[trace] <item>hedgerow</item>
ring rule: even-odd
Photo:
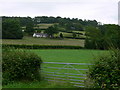
[[[2,72],[3,72],[2,74],[3,80],[2,84],[5,85],[12,82],[17,81],[26,80],[31,81],[36,80],[40,80],[40,68],[42,61],[40,57],[33,53],[29,51],[27,51],[20,49],[7,48],[3,48],[2,57]]]
[[[21,44],[23,45],[17,44],[3,44],[2,47],[11,47],[18,48],[31,49],[82,49],[84,47],[78,46],[74,46],[60,45],[29,45]]]
[[[90,67],[90,70],[88,75],[89,77],[93,82],[94,83],[93,87],[102,88],[120,88],[120,50],[112,50],[114,51],[110,51],[110,53],[106,55],[99,56],[92,67]]]

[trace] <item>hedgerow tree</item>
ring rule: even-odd
[[[44,33],[47,33],[50,38],[54,38],[54,34],[57,34],[59,31],[58,26],[56,25],[52,26],[51,26],[47,29],[46,29]]]
[[[32,35],[34,31],[34,27],[33,29],[34,25],[34,23],[32,19],[33,18],[28,17],[28,22],[27,20],[26,28],[25,32],[29,35]]]
[[[60,38],[64,39],[62,38],[64,38],[62,33],[60,33]]]
[[[6,19],[4,20],[3,18],[2,27],[2,38],[5,39],[22,39],[23,38],[23,34],[21,29],[19,21],[15,19]]]

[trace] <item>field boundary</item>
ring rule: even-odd
[[[12,47],[17,48],[30,49],[82,49],[85,48],[80,46],[76,46],[62,45],[34,45],[36,44],[31,45],[21,44],[2,44],[3,49],[5,47]]]
[[[43,62],[43,64],[51,64],[51,66],[46,66],[41,68],[42,70],[42,72],[44,76],[45,80],[57,82],[61,82],[64,83],[68,82],[72,84],[74,85],[72,86],[81,87],[85,87],[84,82],[85,79],[87,75],[86,74],[81,72],[82,71],[86,72],[89,70],[87,69],[79,69],[73,66],[76,65],[88,65],[86,66],[90,65],[94,65],[93,64],[87,63],[68,63],[54,62]],[[70,70],[74,70],[78,73],[71,73],[63,72],[59,72],[62,70],[66,70],[66,71]],[[59,65],[64,65],[61,67],[55,67],[52,65],[56,65],[54,64]],[[53,71],[50,71],[46,69],[53,69]],[[67,69],[66,67],[67,65]]]

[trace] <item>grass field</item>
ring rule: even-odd
[[[18,40],[12,39],[3,39],[2,42],[4,44],[29,44],[27,45],[31,44],[44,45],[66,45],[79,46],[84,46],[84,40],[80,40],[79,38],[79,40],[75,39],[62,39],[64,40],[54,39],[42,38],[38,38],[28,37],[26,36],[22,39],[16,39]]]
[[[45,50],[30,50],[30,51],[35,53],[41,57],[44,63],[45,62],[57,62],[72,63],[92,63],[94,60],[95,56],[99,55],[103,55],[108,52],[107,51],[97,50],[74,50],[68,49],[70,50],[66,49],[49,49]],[[71,85],[73,84],[67,83],[66,84],[62,83],[53,82],[42,80],[44,81],[38,82],[15,82],[15,83],[4,86],[2,87],[5,88],[75,88],[75,87]],[[69,73],[67,72],[71,73],[78,74],[78,72],[74,70],[71,69],[70,71],[63,70],[59,70],[59,71],[56,69],[43,69],[50,72],[54,72],[54,71],[62,73]],[[61,65],[57,65],[47,64],[48,67],[64,67]],[[75,66],[75,68],[88,68],[88,66]],[[41,74],[43,75],[42,77],[46,76],[42,73]],[[83,71],[81,71],[81,73],[86,73]],[[42,67],[46,66],[47,65],[42,65]],[[54,79],[58,77],[53,77]],[[81,79],[79,80],[83,80],[85,79]],[[80,74],[79,77],[81,77]],[[78,83],[80,83],[79,81]]]
[[[107,53],[107,51],[103,51],[103,50],[83,50],[81,49],[81,50],[71,50],[70,48],[68,51],[67,49],[55,49],[54,50],[52,49],[51,50],[49,49],[49,50],[32,50],[32,52],[35,52],[37,54],[42,57],[41,58],[42,58],[43,62],[60,62],[60,63],[93,63],[95,61],[95,59],[98,55],[105,55]],[[89,67],[88,65],[61,65],[61,64],[42,64],[42,67],[53,67],[53,68],[43,68],[43,71],[46,71],[46,72],[56,72],[55,75],[62,75],[66,77],[62,77],[63,78],[63,80],[61,79],[61,81],[64,81],[64,79],[68,78],[68,79],[74,79],[74,80],[85,80],[86,77],[81,75],[66,75],[66,74],[60,74],[60,73],[72,73],[72,74],[86,74],[87,71],[84,70],[75,70],[75,69],[88,69]],[[58,80],[56,78],[62,78],[58,76],[53,76],[53,78],[50,78],[50,80],[53,80],[54,79],[54,80]],[[42,73],[43,76],[49,77],[49,75],[46,76],[46,74],[44,74],[44,72]],[[58,68],[70,68],[70,69],[58,69]],[[73,77],[84,77],[84,78],[79,78],[79,79],[78,78],[73,78]],[[82,81],[76,81],[77,83],[82,83]],[[69,80],[67,80],[67,82],[71,82]],[[68,76],[72,76],[72,77],[68,77]],[[54,73],[53,74],[54,75]],[[51,77],[51,76],[50,76]],[[66,80],[65,80],[66,81]]]
[[[33,52],[39,55],[43,61],[44,62],[53,62],[68,63],[92,63],[94,62],[96,57],[99,55],[105,55],[103,54],[107,53],[107,51],[97,50],[81,50],[83,49],[79,50],[72,50],[68,49],[70,50],[64,49],[56,49],[58,50],[54,49],[56,50],[50,49],[52,50],[48,49],[50,50],[30,50]],[[42,67],[47,67],[45,66],[49,67],[60,67],[58,68],[64,67],[64,65],[54,64],[42,64]],[[71,65],[77,69],[88,69],[89,66],[87,65]],[[56,72],[57,70],[56,68],[54,69],[46,69],[46,68],[43,70],[47,71]],[[78,74],[76,73],[79,73],[74,70],[70,70],[69,72],[74,73]],[[64,70],[60,70],[58,71],[64,73],[68,71]],[[85,71],[81,71],[81,73],[86,73]],[[69,68],[69,66],[65,67],[68,68]]]
[[[30,51],[34,52],[40,56],[44,62],[58,62],[73,63],[92,63],[90,62],[94,61],[95,56],[102,54],[105,55],[103,54],[107,52],[106,51],[100,50],[88,50],[82,49],[78,50],[74,50],[68,49],[70,50],[66,49],[48,49],[46,50],[32,50]]]
[[[38,26],[33,28],[43,29],[47,29],[49,27],[54,25],[54,23],[52,24],[38,24],[36,25]]]

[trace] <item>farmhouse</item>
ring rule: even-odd
[[[35,33],[34,32],[33,37],[47,37],[48,35],[44,33]]]

